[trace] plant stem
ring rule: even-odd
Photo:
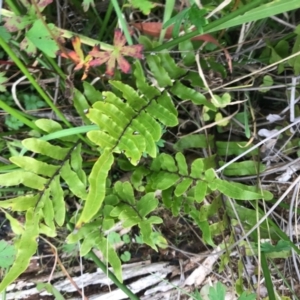
[[[131,290],[127,288],[127,286],[121,283],[111,271],[107,269],[106,265],[97,257],[93,251],[92,249],[88,254],[93,260],[96,264],[104,273],[108,275],[109,279],[111,279],[117,287],[118,287],[132,300],[139,300],[139,298],[135,295],[133,294]]]
[[[51,108],[64,123],[69,127],[71,127],[71,125],[60,111],[53,103],[51,99],[49,97],[37,82],[20,59],[18,58],[14,52],[1,36],[0,37],[0,45],[3,49],[10,57],[15,63],[21,71],[27,78],[40,95]]]
[[[206,33],[213,30],[213,28],[217,27],[226,22],[231,20],[236,17],[245,13],[254,8],[260,4],[262,4],[268,0],[254,0],[245,5],[239,9],[203,27],[203,33]],[[186,34],[168,42],[161,45],[151,50],[154,51],[159,51],[173,47],[184,41],[192,38],[200,34],[198,32],[197,30],[194,31]]]

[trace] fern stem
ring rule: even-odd
[[[131,300],[139,300],[139,298],[134,294],[133,294],[131,290],[127,288],[127,286],[121,283],[111,271],[107,269],[106,265],[98,258],[92,250],[87,254],[93,259],[93,260],[96,264],[104,273],[105,274],[107,274],[109,279],[111,279],[117,287],[121,289]]]

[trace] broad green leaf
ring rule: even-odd
[[[161,168],[170,172],[176,172],[178,171],[176,166],[175,163],[174,159],[171,155],[164,153],[162,153],[159,157],[161,164]]]
[[[187,176],[188,174],[188,168],[185,157],[181,152],[177,152],[175,156],[175,160],[176,160],[179,172],[180,175]]]
[[[146,217],[149,213],[155,210],[155,209],[158,205],[158,201],[155,197],[155,194],[153,193],[148,193],[142,197],[137,203],[137,209],[141,217],[142,218]]]
[[[215,285],[209,288],[209,299],[212,300],[216,300],[225,299],[226,289],[226,287],[222,284],[219,282],[218,281]]]
[[[40,195],[21,195],[23,196],[18,196],[18,197],[0,201],[0,207],[5,208],[9,208],[13,211],[27,211],[29,208],[33,208],[36,204],[38,200],[39,196]],[[1,179],[1,174],[0,177]]]
[[[0,181],[2,186],[16,186],[20,184],[22,184],[25,186],[42,191],[47,183],[49,181],[33,173],[20,170],[17,171],[13,171],[5,174],[0,174]]]
[[[31,257],[33,256],[37,249],[37,240],[39,232],[38,221],[38,215],[34,214],[34,210],[35,209],[31,208],[27,210],[26,217],[24,232],[16,245],[17,254],[14,263],[0,283],[0,293],[10,284],[14,281],[25,271],[28,266],[30,262]]]
[[[61,187],[60,183],[59,176],[55,176],[51,182],[50,184],[50,188],[51,192],[50,196],[52,200],[53,204],[54,214],[54,218],[56,222],[61,227],[64,223],[66,211],[66,206],[64,200],[64,193],[62,188]]]
[[[83,183],[79,178],[77,174],[77,173],[72,170],[68,161],[67,161],[61,169],[60,172],[61,177],[63,178],[69,187],[70,190],[79,198],[85,200],[87,196],[86,186]]]
[[[0,268],[4,268],[6,269],[10,267],[13,263],[15,258],[16,251],[14,246],[9,244],[5,241],[4,240],[0,240]]]
[[[213,190],[218,190],[225,195],[229,197],[231,197],[237,200],[258,200],[256,199],[273,200],[273,195],[268,191],[264,191],[266,190],[260,191],[258,187],[252,186],[247,186],[243,184],[234,182],[230,182],[216,178],[213,182],[208,182],[208,186]]]
[[[53,39],[48,30],[45,26],[41,19],[39,19],[34,22],[32,27],[27,31],[25,35],[30,42],[36,47],[43,52],[48,56],[53,58],[56,57],[56,54],[59,49],[57,42]],[[52,33],[57,34],[53,32],[55,28],[54,24],[48,24],[49,29],[52,30]]]
[[[163,88],[163,87],[172,86],[172,81],[167,72],[162,66],[162,63],[158,55],[153,55],[151,54],[146,56],[146,60],[154,76],[157,81],[159,86]]]
[[[197,181],[194,192],[195,194],[195,200],[199,203],[203,201],[205,197],[207,190],[207,183],[199,180],[200,181]]]
[[[207,136],[203,134],[199,134],[195,135],[189,135],[179,139],[175,144],[174,146],[173,146],[176,151],[184,151],[185,149],[196,148],[207,148],[214,145],[213,144],[214,136],[210,135]]]
[[[9,158],[11,162],[18,166],[26,171],[29,171],[39,175],[47,176],[48,177],[52,177],[57,171],[59,167],[60,166],[51,165],[38,160],[31,157],[23,156],[13,156]]]
[[[218,95],[214,95],[214,96],[211,100],[214,105],[219,108],[223,108],[230,104],[231,101],[231,97],[229,93],[225,93],[221,96]]]
[[[217,111],[214,105],[208,101],[204,95],[198,92],[194,89],[188,87],[184,85],[179,81],[176,81],[176,82],[170,90],[174,96],[178,97],[183,100],[189,100],[193,102],[194,104],[199,105],[203,105],[207,107],[213,111]]]
[[[194,160],[191,166],[191,171],[190,176],[197,179],[202,177],[204,169],[204,164],[203,159],[199,159],[201,158]]]
[[[260,246],[260,250],[261,252],[270,253],[275,252],[290,251],[291,249],[290,242],[282,240],[279,240],[277,244],[278,245],[273,245],[269,242],[262,243]]]
[[[35,121],[35,123],[39,128],[48,133],[52,133],[63,129],[61,125],[57,122],[53,120],[49,119],[39,119]]]
[[[22,143],[25,148],[33,152],[42,154],[58,160],[63,160],[68,156],[70,149],[68,148],[63,148],[59,146],[56,146],[52,145],[48,142],[43,140],[32,138],[28,138],[24,140],[23,139]]]
[[[155,7],[155,5],[152,1],[144,0],[143,1],[139,0],[132,0],[131,2],[132,6],[140,11],[145,15],[149,15],[151,11],[151,9]]]
[[[261,163],[257,162],[251,160],[251,161],[236,162],[231,164],[227,167],[224,169],[223,174],[227,176],[238,176],[255,175],[259,174],[265,170],[266,166]],[[219,162],[221,166],[225,164],[224,162]]]
[[[109,149],[105,149],[93,167],[91,173],[89,177],[89,192],[81,215],[76,225],[77,228],[82,226],[83,223],[87,223],[93,218],[100,208],[105,197],[106,181],[108,174],[109,170],[110,170],[113,163],[114,159],[113,155]]]
[[[184,194],[186,192],[193,182],[193,180],[189,178],[183,178],[181,182],[177,184],[174,192],[175,196],[179,197],[180,196]]]

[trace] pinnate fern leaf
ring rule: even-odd
[[[173,103],[170,97],[166,92],[162,94],[156,99],[152,99],[152,94],[148,95],[140,95],[129,86],[119,81],[110,81],[111,85],[118,89],[122,94],[125,101],[118,97],[113,92],[103,92],[104,101],[96,102],[86,115],[91,121],[99,126],[99,130],[90,131],[88,134],[89,139],[98,145],[102,148],[110,148],[112,152],[124,152],[133,165],[136,165],[144,152],[148,154],[152,157],[156,157],[156,143],[160,139],[162,134],[161,123],[167,126],[174,126],[178,124],[177,113]]]

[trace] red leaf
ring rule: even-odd
[[[122,72],[126,73],[130,72],[131,67],[128,61],[123,56],[129,56],[141,59],[143,58],[142,50],[143,52],[143,46],[139,44],[131,46],[125,46],[126,42],[125,37],[120,29],[116,29],[114,36],[114,48],[111,50],[101,51],[99,46],[94,47],[89,53],[94,59],[90,62],[90,66],[98,66],[107,63],[106,74],[113,76],[116,64],[118,64]]]
[[[92,58],[89,54],[85,58],[83,52],[81,48],[81,42],[80,37],[76,36],[72,38],[72,43],[74,50],[66,50],[66,53],[60,53],[60,56],[65,58],[70,59],[75,63],[75,67],[74,70],[76,71],[81,69],[84,68],[84,73],[81,79],[84,80],[87,76],[90,66],[90,62]]]

